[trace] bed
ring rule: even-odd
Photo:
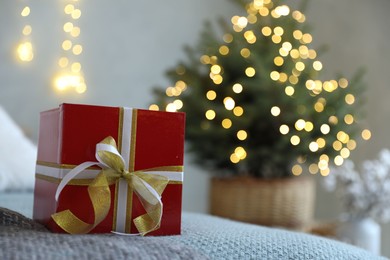
[[[73,235],[51,233],[43,226],[30,219],[32,214],[33,194],[29,192],[0,192],[0,259],[140,259],[344,259],[387,259],[383,257],[374,255],[362,249],[330,239],[308,234],[280,229],[247,224],[198,213],[182,212],[182,235],[157,237],[122,236],[113,234]]]

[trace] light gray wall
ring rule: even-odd
[[[84,46],[82,62],[89,91],[83,95],[71,94],[59,95],[51,88],[51,78],[57,70],[56,63],[61,52],[60,46],[63,35],[61,29],[63,21],[61,14],[60,1],[38,0],[30,1],[32,12],[28,19],[33,27],[32,38],[36,48],[34,61],[26,65],[15,62],[13,54],[14,45],[20,39],[23,22],[19,15],[22,1],[2,0],[0,4],[0,103],[26,131],[35,140],[37,136],[38,120],[39,111],[54,107],[63,102],[75,102],[147,108],[152,100],[150,94],[151,87],[155,85],[165,85],[164,70],[176,64],[177,60],[184,57],[182,49],[183,44],[192,44],[196,42],[204,19],[212,19],[222,14],[229,17],[237,12],[228,0],[205,0],[193,1],[173,0],[131,1],[125,0],[105,1],[99,0],[89,1],[81,0],[83,15],[80,21],[81,33],[80,39]],[[389,19],[390,1],[386,0],[365,1],[361,0],[312,0],[307,11],[307,21],[313,26],[314,45],[328,44],[330,49],[322,58],[325,73],[330,77],[341,71],[349,78],[358,67],[363,66],[367,68],[366,80],[368,84],[367,96],[367,118],[366,123],[373,132],[372,140],[360,146],[352,157],[358,161],[374,157],[381,148],[390,148],[390,139],[387,135],[390,131],[390,107],[388,100],[390,93],[388,78],[390,71],[390,52],[388,48],[390,39]],[[192,164],[187,156],[184,198],[184,209],[190,211],[207,212],[208,184],[208,176],[198,167]],[[341,208],[335,197],[319,188],[316,214],[318,219],[336,218]],[[390,243],[390,224],[383,225],[383,253],[390,257],[390,248],[384,246]],[[296,2],[291,0],[287,2],[293,4]]]

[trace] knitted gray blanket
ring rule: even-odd
[[[315,259],[338,260],[359,259],[363,260],[370,259],[378,259],[382,260],[387,258],[374,255],[362,249],[333,240],[302,233],[247,224],[202,214],[183,213],[182,234],[177,236],[145,237],[123,236],[111,234],[72,235],[51,233],[43,226],[15,212],[0,208],[0,259],[92,259],[228,259]]]
[[[207,258],[190,247],[180,243],[168,240],[163,237],[149,237],[125,236],[110,234],[100,234],[78,235],[57,234],[49,232],[45,227],[18,213],[0,207],[0,259],[107,259],[205,259]]]

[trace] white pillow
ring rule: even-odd
[[[23,132],[0,105],[0,191],[19,190],[32,190],[34,186],[35,165],[37,153],[37,147],[25,136]]]

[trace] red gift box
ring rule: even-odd
[[[85,223],[94,223],[96,213],[87,186],[94,180],[101,169],[95,166],[84,170],[68,183],[63,189],[57,201],[55,195],[60,182],[75,167],[87,161],[95,161],[96,144],[111,135],[118,145],[118,149],[125,161],[129,172],[145,172],[165,176],[169,181],[162,194],[162,217],[158,228],[148,235],[167,235],[180,234],[181,228],[181,218],[183,167],[184,133],[185,114],[115,107],[67,104],[63,104],[58,108],[47,111],[41,113],[35,188],[33,218],[49,227],[53,232],[65,232],[51,216],[56,213],[68,210]],[[147,212],[139,197],[122,177],[109,185],[110,208],[107,214],[103,220],[88,233],[105,233],[113,231],[124,233],[139,233],[133,220]]]

